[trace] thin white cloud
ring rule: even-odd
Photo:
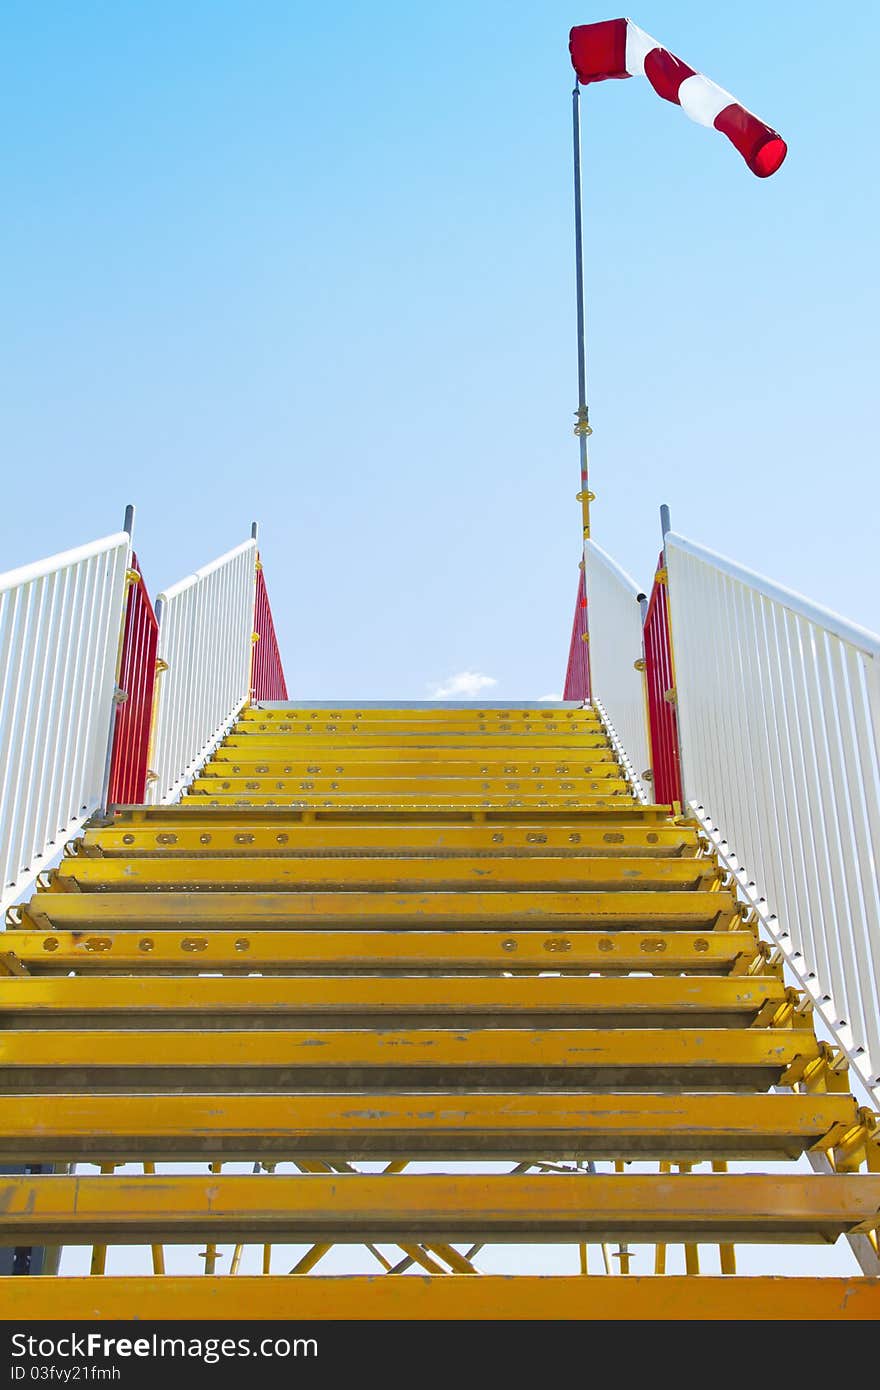
[[[497,680],[491,676],[469,671],[463,671],[446,678],[443,682],[433,687],[430,698],[439,700],[446,699],[474,699],[483,691],[497,685]]]
[[[555,693],[553,694],[548,694],[538,697],[538,702],[552,702],[557,703],[562,701],[564,697],[559,693]]]

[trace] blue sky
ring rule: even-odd
[[[572,245],[568,26],[614,13],[568,2],[447,4],[438,11],[382,2],[317,7],[294,0],[190,0],[36,5],[7,0],[0,21],[4,268],[0,344],[0,569],[116,529],[126,501],[138,504],[137,545],[153,593],[239,541],[259,517],[265,568],[293,695],[422,698],[464,670],[495,679],[486,695],[523,699],[559,690],[566,657],[579,543]],[[855,30],[813,3],[646,3],[632,18],[783,132],[791,153],[776,177],[757,181],[722,137],[695,126],[638,80],[591,88],[584,99],[588,325],[595,538],[645,583],[657,552],[659,502],[670,502],[676,528],[876,629],[878,480],[875,459],[878,308],[875,57],[880,11],[868,6]]]

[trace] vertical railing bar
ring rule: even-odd
[[[99,569],[93,559],[88,566],[84,597],[83,620],[79,628],[75,681],[77,713],[68,762],[69,774],[65,788],[65,798],[61,806],[61,815],[65,824],[82,814],[82,790],[86,767],[88,724],[87,698],[89,692],[89,672],[95,662],[99,621],[98,608],[101,589]]]
[[[745,788],[740,777],[730,778],[730,769],[737,747],[737,736],[747,733],[738,704],[738,675],[735,669],[735,648],[738,639],[730,593],[722,575],[709,573],[706,577],[710,599],[714,590],[716,599],[710,600],[709,609],[715,609],[719,618],[716,651],[717,669],[727,727],[727,740],[724,749],[726,760],[723,776],[718,778],[730,789],[735,811],[723,832],[726,837],[731,834],[731,826],[750,826],[752,817],[745,817]],[[741,868],[749,870],[745,860],[751,851],[748,841],[748,831],[744,831],[741,844],[730,846]],[[721,788],[711,787],[707,790],[713,795]]]
[[[33,694],[27,704],[27,722],[22,731],[21,743],[23,756],[19,769],[19,778],[14,798],[17,810],[17,831],[11,842],[10,852],[19,872],[29,869],[35,858],[42,858],[43,842],[36,839],[36,833],[40,796],[48,769],[46,759],[46,736],[49,701],[42,692],[52,687],[50,664],[59,651],[58,610],[61,571],[55,570],[38,581],[42,588],[37,620],[36,649],[29,683]]]
[[[869,969],[869,963],[865,956],[863,940],[867,930],[858,875],[850,848],[854,835],[852,819],[852,801],[849,795],[840,739],[840,712],[834,693],[828,643],[825,633],[816,632],[816,669],[824,716],[823,720],[828,752],[833,801],[823,807],[838,858],[845,886],[847,910],[838,923],[840,938],[840,953],[846,988],[845,998],[848,1006],[848,1024],[854,1037],[864,1037],[869,1028],[859,984],[859,967]]]
[[[763,656],[765,670],[777,672],[777,680],[768,682],[776,741],[775,763],[778,769],[781,809],[786,831],[784,839],[792,896],[782,928],[791,932],[790,922],[796,918],[804,947],[804,959],[807,970],[815,971],[818,953],[810,890],[810,879],[804,847],[798,778],[795,772],[792,740],[796,719],[789,686],[786,680],[786,665],[779,648],[779,634],[774,607],[766,597],[758,595],[764,614],[764,635]]]
[[[768,852],[770,833],[769,815],[762,775],[765,760],[762,753],[753,675],[752,646],[750,639],[748,617],[744,608],[744,597],[741,586],[737,583],[728,581],[731,599],[731,608],[735,615],[736,640],[735,646],[742,685],[740,703],[746,735],[748,763],[753,778],[752,797],[752,826],[750,834],[748,873],[765,897],[772,896],[775,890],[775,875]]]
[[[43,700],[48,714],[43,746],[45,751],[39,814],[34,825],[34,838],[45,850],[50,840],[50,826],[56,822],[58,816],[53,810],[58,780],[58,768],[66,746],[62,739],[62,730],[67,708],[67,688],[73,645],[70,635],[74,628],[74,598],[80,567],[65,566],[59,573],[60,587],[56,668],[53,679]]]
[[[798,803],[804,806],[803,824],[808,833],[812,862],[806,865],[807,879],[817,899],[816,932],[817,958],[811,965],[817,976],[816,1000],[821,1000],[823,990],[829,1001],[835,994],[839,999],[842,988],[842,977],[832,945],[836,922],[827,847],[822,826],[814,810],[821,803],[820,750],[816,744],[808,704],[803,668],[802,636],[795,614],[781,609],[781,619],[787,638],[787,646],[795,708],[795,717],[792,727],[798,731],[804,792],[798,796]]]
[[[832,761],[826,722],[829,712],[825,707],[818,675],[820,655],[817,649],[817,631],[805,618],[797,617],[797,623],[801,640],[801,652],[804,668],[806,695],[817,758],[820,784],[820,799],[814,810],[814,818],[818,818],[822,828],[832,890],[831,900],[834,905],[834,916],[826,924],[826,936],[838,971],[837,991],[833,997],[838,1014],[837,1027],[850,1027],[850,1020],[841,1017],[844,1008],[851,1017],[851,1008],[845,982],[849,972],[842,947],[845,933],[845,918],[847,910],[846,880],[843,864],[843,849],[838,830],[832,778]],[[805,659],[809,650],[812,659]]]
[[[16,879],[30,867],[23,855],[27,850],[22,841],[24,827],[22,821],[23,784],[27,768],[34,753],[31,731],[37,703],[35,692],[39,688],[42,667],[45,663],[47,651],[41,640],[42,617],[45,610],[49,576],[45,575],[36,580],[29,590],[26,614],[26,624],[22,636],[24,650],[21,670],[26,693],[19,699],[14,741],[9,750],[5,795],[14,813],[7,841],[7,852],[12,879]]]
[[[57,710],[58,736],[54,745],[50,776],[45,804],[46,808],[42,837],[45,845],[53,845],[67,820],[66,811],[70,798],[67,776],[71,766],[70,755],[77,719],[77,704],[76,693],[79,639],[89,579],[87,565],[79,564],[67,572],[71,578],[68,631],[57,684],[59,695]]]
[[[766,883],[765,897],[768,903],[768,911],[786,922],[796,948],[803,954],[803,937],[797,902],[794,874],[786,871],[786,864],[792,863],[787,836],[780,833],[785,819],[785,792],[781,783],[782,763],[776,709],[776,692],[769,662],[762,596],[741,586],[742,597],[749,614],[752,633],[753,673],[757,695],[756,712],[762,749],[767,801],[769,858],[773,871]]]
[[[727,827],[741,824],[736,804],[741,782],[730,775],[737,748],[735,732],[732,728],[728,686],[723,674],[731,666],[730,637],[727,627],[720,622],[707,622],[707,615],[711,608],[711,595],[714,588],[719,590],[716,602],[720,603],[719,579],[691,557],[684,557],[684,563],[698,574],[707,594],[701,614],[702,621],[700,650],[705,649],[705,668],[703,674],[704,701],[716,711],[715,738],[704,750],[707,768],[703,800],[720,826]],[[716,673],[718,689],[717,698],[711,699],[711,672]],[[716,771],[714,777],[709,769]],[[718,810],[714,809],[717,800]]]
[[[31,586],[23,587],[12,592],[10,600],[13,610],[9,626],[9,639],[7,661],[4,676],[4,684],[9,693],[3,725],[0,731],[0,843],[3,853],[3,879],[0,885],[0,893],[17,880],[17,871],[13,873],[10,852],[11,827],[14,823],[14,799],[11,786],[14,779],[13,758],[19,718],[20,697],[27,650],[26,635],[29,628]]]
[[[688,660],[684,663],[681,656],[682,642],[677,638],[677,677],[680,689],[679,713],[696,700],[707,710],[708,734],[700,743],[681,727],[682,743],[687,747],[689,764],[693,767],[693,774],[689,771],[687,796],[695,795],[699,801],[712,806],[714,815],[726,816],[730,782],[727,776],[715,778],[711,749],[715,750],[716,759],[721,757],[731,748],[725,706],[722,700],[710,700],[708,688],[709,672],[720,672],[729,655],[720,649],[724,640],[721,624],[707,624],[698,603],[697,585],[705,586],[712,578],[685,557],[683,566],[692,573],[681,577],[682,600],[687,604],[682,623],[676,624],[676,631],[683,629],[689,638],[685,648]],[[670,577],[670,596],[679,591]]]
[[[875,790],[868,741],[862,740],[856,711],[861,693],[860,671],[857,663],[850,665],[848,658],[855,655],[837,639],[832,637],[829,641],[832,681],[837,691],[838,728],[844,764],[844,777],[855,845],[862,907],[862,930],[857,932],[853,921],[850,926],[855,937],[856,972],[867,1050],[871,1056],[880,1056],[880,917],[878,906],[877,852],[880,842],[872,833],[871,812],[871,795]]]

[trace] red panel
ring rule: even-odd
[[[257,570],[254,628],[254,632],[258,637],[253,650],[251,684],[251,698],[256,701],[263,700],[286,700],[288,695],[266,587],[263,569],[260,565]]]
[[[670,633],[668,594],[666,582],[655,579],[645,621],[644,634],[649,721],[655,802],[661,805],[671,805],[673,801],[682,801],[677,715],[674,703],[666,698],[668,692],[674,692],[674,674]],[[658,563],[658,572],[663,566],[662,551]]]
[[[744,158],[750,169],[759,177],[768,177],[777,171],[786,157],[787,147],[780,135],[738,103],[732,103],[723,109],[714,121],[715,128],[727,136]]]
[[[140,577],[138,582],[130,584],[128,590],[120,678],[120,687],[128,697],[117,706],[108,801],[113,804],[138,804],[144,801],[147,770],[147,762],[155,680],[158,625],[136,556],[132,554],[132,568]]]
[[[588,632],[587,609],[584,574],[582,569],[579,575],[577,595],[563,699],[585,701],[590,699],[590,679],[588,642],[584,640]]]
[[[570,32],[569,45],[572,63],[580,83],[585,85],[592,82],[615,78],[625,78],[630,75],[626,70],[626,49],[627,23],[626,18],[573,27]]]
[[[669,102],[680,104],[678,94],[681,84],[688,78],[695,75],[695,71],[674,55],[662,48],[655,48],[646,55],[644,63],[645,74],[657,94]]]

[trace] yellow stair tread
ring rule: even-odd
[[[37,928],[94,928],[142,924],[156,930],[188,926],[210,928],[230,924],[256,928],[274,923],[279,926],[392,924],[417,927],[439,922],[452,925],[499,922],[528,927],[601,925],[610,928],[658,927],[707,930],[728,928],[740,915],[739,905],[730,891],[677,890],[553,891],[522,889],[515,891],[398,891],[388,890],[241,892],[169,892],[36,893],[21,911],[22,924]]]
[[[720,1155],[742,1160],[794,1159],[811,1146],[829,1147],[858,1128],[861,1116],[851,1095],[787,1094],[742,1095],[629,1093],[625,1098],[599,1093],[521,1092],[407,1094],[367,1090],[356,1095],[256,1094],[42,1095],[37,1107],[30,1096],[0,1095],[0,1161],[11,1163],[46,1160],[175,1158],[183,1161],[210,1158],[245,1161],[336,1155],[353,1160],[401,1156],[447,1159],[475,1156],[484,1159],[604,1159],[622,1157],[655,1160],[703,1161]]]
[[[303,1175],[0,1176],[0,1243],[190,1243],[207,1240],[302,1242],[425,1241],[576,1241],[580,1240],[697,1241],[827,1241],[880,1223],[880,1176],[776,1174],[401,1174],[322,1173]]]
[[[588,1285],[582,1276],[482,1275],[478,1278],[424,1275],[420,1277],[288,1275],[249,1276],[201,1275],[187,1276],[127,1276],[35,1278],[0,1277],[0,1299],[7,1318],[25,1324],[56,1318],[62,1306],[67,1319],[88,1322],[93,1319],[124,1320],[202,1319],[229,1322],[247,1316],[301,1323],[314,1319],[453,1321],[472,1320],[559,1321],[707,1320],[828,1321],[880,1319],[880,1280],[855,1276],[840,1278],[690,1276],[643,1277],[591,1276]]]
[[[457,856],[454,860],[411,855],[404,859],[343,856],[306,859],[272,857],[230,858],[95,858],[79,855],[65,859],[53,875],[53,888],[64,891],[88,890],[97,891],[244,889],[263,892],[328,887],[344,891],[373,885],[411,891],[519,887],[552,891],[582,887],[592,891],[625,889],[648,890],[708,888],[721,877],[720,872],[709,859],[681,858],[615,857],[555,858],[534,856],[515,858]]]
[[[659,932],[568,930],[548,934],[536,929],[431,931],[415,930],[296,930],[234,931],[218,929],[181,933],[166,927],[154,934],[112,928],[87,931],[35,931],[18,928],[7,930],[2,944],[24,970],[65,974],[72,969],[97,972],[174,970],[321,970],[358,971],[419,970],[458,971],[573,970],[677,972],[714,972],[761,960],[753,931]]]

